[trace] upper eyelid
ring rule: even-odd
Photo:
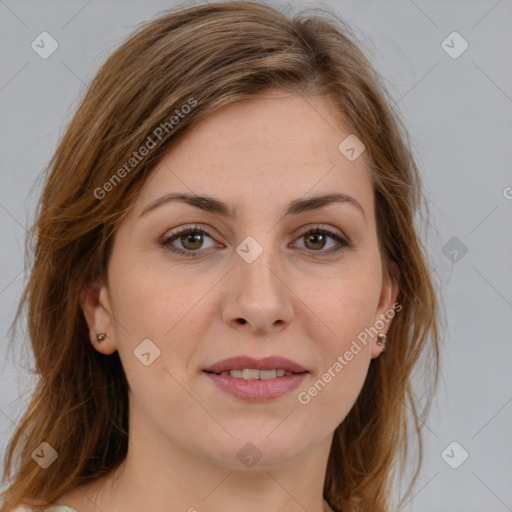
[[[161,239],[169,238],[176,235],[184,232],[193,231],[203,231],[209,236],[211,236],[211,231],[217,231],[209,226],[198,223],[188,224],[167,230],[162,236]],[[298,232],[299,235],[311,231],[323,229],[333,231],[341,237],[348,238],[340,229],[335,227],[317,223],[317,224],[306,225],[306,226],[300,228]]]

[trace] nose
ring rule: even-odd
[[[265,249],[255,260],[249,263],[237,254],[234,256],[235,268],[231,271],[225,284],[226,297],[223,306],[223,318],[226,324],[235,329],[243,329],[254,334],[269,334],[281,331],[290,323],[294,313],[292,288],[283,265],[277,263],[277,259],[270,249]]]

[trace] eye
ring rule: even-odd
[[[208,232],[197,226],[186,226],[174,231],[167,235],[165,235],[162,241],[162,245],[168,248],[168,250],[176,254],[195,257],[201,254],[197,251],[200,249],[204,249],[203,244],[203,238],[205,237],[212,239],[208,234]],[[175,241],[181,244],[181,248],[177,247],[173,244]]]
[[[203,251],[216,245],[214,244],[209,247],[204,248],[204,237],[208,238],[213,241],[213,239],[206,230],[197,225],[193,226],[184,226],[165,235],[161,240],[161,244],[173,253],[190,257],[196,257],[201,255]],[[304,241],[304,248],[309,250],[310,255],[314,257],[327,257],[330,255],[338,253],[351,246],[339,233],[328,228],[316,227],[304,230],[299,236],[298,240]],[[334,242],[329,250],[323,250],[326,246],[329,239]]]
[[[351,246],[349,242],[342,237],[339,233],[328,228],[322,227],[317,227],[304,230],[300,235],[299,240],[303,240],[305,248],[312,250],[308,252],[319,253],[310,255],[314,257],[328,257],[329,255],[336,254]],[[328,239],[334,240],[334,247],[328,250],[322,251],[326,246]]]

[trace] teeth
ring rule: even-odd
[[[282,369],[265,370],[251,369],[244,369],[242,370],[238,370],[224,371],[220,373],[220,375],[233,377],[238,378],[242,378],[246,380],[267,380],[279,377],[287,376],[293,373]]]
[[[259,378],[262,380],[266,380],[276,378],[277,374],[277,370],[260,370],[259,373]]]
[[[243,369],[242,372],[242,378],[248,380],[254,380],[259,379],[260,375],[260,371],[256,369]]]

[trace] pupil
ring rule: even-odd
[[[318,243],[320,238],[321,239],[322,239],[324,235],[322,234],[311,234],[309,238],[314,240],[313,243],[314,244]],[[320,248],[324,247],[323,246],[322,244]]]
[[[190,234],[185,236],[188,244],[189,240],[192,244],[193,246],[194,242],[202,243],[201,242],[201,234],[197,233],[195,234]],[[196,248],[198,247],[194,247],[192,248]]]

